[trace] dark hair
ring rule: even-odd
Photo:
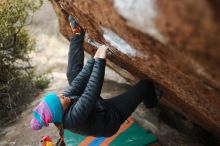
[[[56,124],[54,125],[58,128],[60,137],[56,143],[56,146],[65,146],[64,137],[64,130],[62,122],[61,124]]]

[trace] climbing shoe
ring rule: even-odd
[[[68,17],[68,20],[72,29],[73,29],[77,28],[78,24],[77,23],[70,14]]]
[[[154,93],[149,93],[149,94],[148,98],[143,100],[143,102],[146,108],[153,108],[157,106],[158,104],[158,102],[161,98],[163,93],[162,90],[158,89],[156,89],[155,88]]]
[[[76,21],[77,20],[74,20],[72,16],[69,15],[68,18],[68,20],[70,24],[72,31],[74,34],[81,34],[81,30],[84,32],[81,27],[80,27]]]
[[[159,89],[155,89],[155,93],[158,100],[160,100],[163,95],[163,91]]]

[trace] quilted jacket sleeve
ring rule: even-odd
[[[70,85],[63,93],[64,96],[68,96],[69,97],[74,95],[76,96],[80,96],[85,89],[88,81],[92,72],[93,67],[95,62],[95,59],[91,58],[93,59],[89,59],[86,64],[80,72],[74,79],[71,83]]]
[[[71,118],[76,125],[84,122],[88,117],[91,112],[95,107],[97,99],[100,97],[101,89],[103,84],[105,69],[105,65],[106,61],[103,59],[98,58],[98,59],[95,60],[95,62],[92,73],[90,77],[85,90],[81,97],[79,99],[75,104],[75,105],[71,107]]]
[[[83,46],[84,38],[84,33],[80,34],[82,35],[73,35],[71,38],[69,50],[68,55],[68,60],[67,71],[66,73],[69,85],[71,84],[71,83],[81,70],[82,70],[84,62],[84,50]]]

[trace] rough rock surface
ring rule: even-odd
[[[214,135],[219,137],[220,133],[220,76],[217,75],[220,71],[219,65],[220,61],[220,39],[219,34],[220,30],[219,25],[219,2],[216,0],[211,1],[205,0],[196,1],[186,0],[179,1],[171,0],[167,1],[159,0],[147,0],[143,1],[127,0],[121,1],[108,0],[104,1],[100,0],[50,0],[59,17],[60,31],[66,38],[70,38],[70,29],[64,11],[72,15],[87,31],[90,37],[95,39],[99,42],[108,45],[110,48],[108,59],[108,65],[131,82],[133,83],[142,78],[149,78],[155,81],[159,87],[163,89],[165,94],[161,101],[162,105],[172,109],[180,113],[190,120],[204,128]],[[95,49],[85,43],[86,50],[91,54],[95,53]]]

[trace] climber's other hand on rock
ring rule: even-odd
[[[96,58],[100,58],[105,59],[106,58],[106,54],[108,49],[108,47],[104,45],[101,45],[96,52],[95,57],[94,55],[95,60]]]

